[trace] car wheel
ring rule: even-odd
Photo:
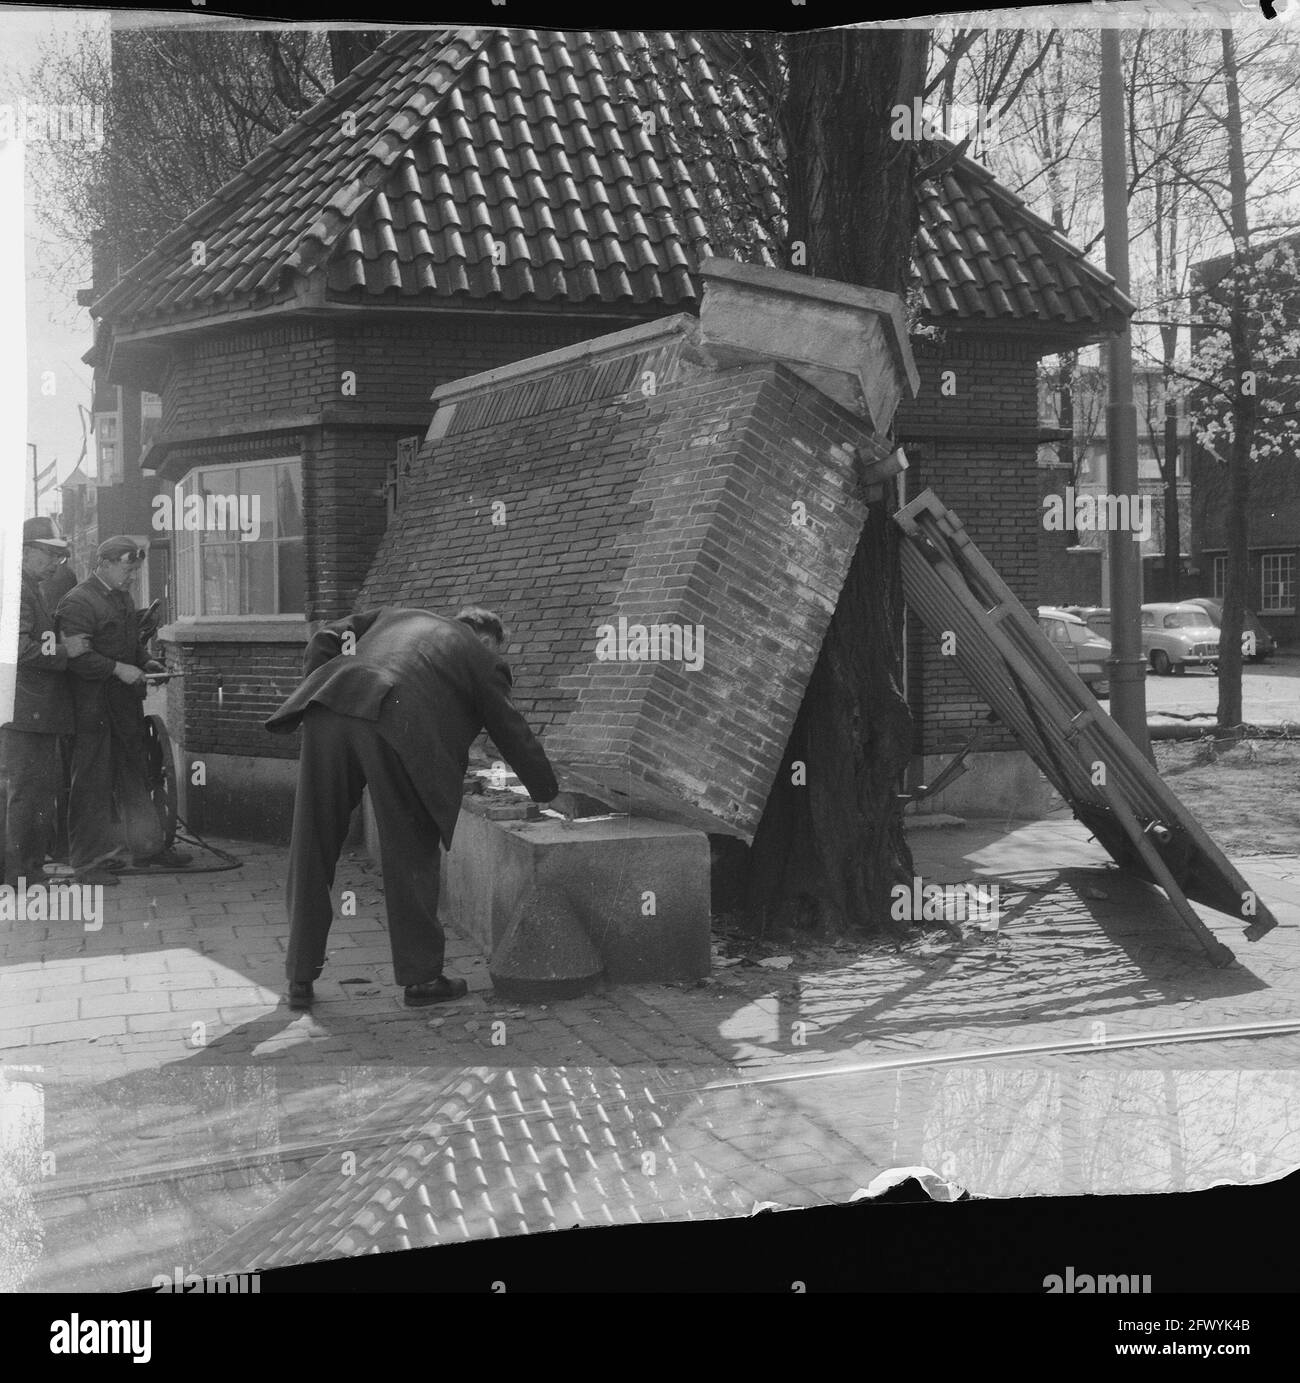
[[[1159,676],[1169,676],[1171,666],[1169,656],[1161,649],[1151,650],[1150,659],[1153,670]]]
[[[1215,662],[1206,665],[1210,675],[1217,676],[1219,671],[1219,664]]]

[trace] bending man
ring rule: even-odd
[[[303,729],[287,888],[290,935],[286,965],[290,1009],[307,1010],[314,999],[312,983],[321,973],[333,912],[330,890],[353,812],[368,784],[379,837],[395,982],[404,987],[407,1006],[421,1006],[464,995],[466,983],[442,975],[446,941],[437,914],[441,844],[450,846],[459,811],[470,746],[484,727],[535,801],[549,803],[557,797],[558,784],[546,754],[510,701],[511,673],[500,653],[505,641],[501,621],[489,611],[467,607],[454,620],[411,608],[366,612],[321,627],[307,647],[304,682],[265,725],[275,733]]]

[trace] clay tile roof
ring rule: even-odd
[[[315,278],[326,301],[428,304],[464,301],[677,308],[695,302],[694,266],[712,254],[777,265],[770,229],[782,213],[778,185],[737,79],[714,67],[701,40],[690,34],[463,29],[396,34],[165,239],[92,308],[121,326],[188,320],[283,301],[302,278]],[[929,315],[937,323],[987,322],[1055,329],[1095,340],[1132,310],[1110,279],[971,159],[960,158],[917,188],[920,216],[914,265]],[[192,264],[192,244],[205,242],[205,265]],[[695,130],[712,129],[707,151]],[[926,162],[948,150],[927,145]]]

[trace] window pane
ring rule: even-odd
[[[300,538],[304,534],[301,489],[301,463],[288,464],[277,467],[277,502],[278,536]]]
[[[305,545],[301,539],[289,539],[276,544],[279,567],[279,606],[278,613],[295,614],[305,613],[306,598]]]
[[[202,548],[203,615],[234,615],[240,613],[238,592],[239,560],[239,543],[213,544],[209,543]]]
[[[274,543],[268,541],[246,542],[238,545],[241,562],[241,614],[275,614],[274,571]]]
[[[240,471],[238,478],[241,503],[251,522],[255,498],[260,521],[259,541],[273,539],[280,536],[276,518],[275,489],[275,467],[271,466],[246,467]]]
[[[198,613],[195,603],[195,594],[193,576],[194,535],[181,531],[174,533],[176,551],[176,612],[181,615],[193,615]]]
[[[215,469],[200,471],[199,478],[200,492],[204,494],[227,494],[236,492],[235,473],[232,468],[213,468]]]

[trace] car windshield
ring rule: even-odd
[[[1090,632],[1087,627],[1081,624],[1073,624],[1067,623],[1066,626],[1070,641],[1080,644],[1088,642],[1090,637]]]
[[[1207,615],[1203,611],[1198,613],[1186,612],[1176,612],[1165,616],[1163,622],[1164,628],[1181,628],[1204,627],[1209,623]]]

